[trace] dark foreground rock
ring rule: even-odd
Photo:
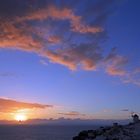
[[[77,136],[73,137],[73,140],[140,140],[140,122],[136,122],[138,123],[131,123],[127,125],[119,125],[116,123],[113,124],[113,126],[107,127],[100,127],[99,129],[93,130],[88,130],[84,131],[86,130],[80,132]]]

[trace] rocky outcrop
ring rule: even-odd
[[[140,140],[140,122],[136,122],[138,123],[130,123],[127,125],[119,125],[116,123],[113,124],[113,126],[107,127],[100,127],[99,129],[93,130],[85,130],[80,132],[77,136],[73,137],[73,140]]]

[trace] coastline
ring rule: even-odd
[[[73,137],[73,140],[140,140],[140,121],[134,123],[130,123],[126,125],[119,125],[118,123],[114,123],[113,126],[101,127],[99,129],[93,130],[84,130],[80,132],[77,136]]]

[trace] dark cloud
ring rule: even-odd
[[[11,99],[0,98],[0,112],[6,113],[7,111],[8,113],[23,109],[35,109],[33,108],[43,109],[51,107],[54,107],[51,105],[47,105],[35,103],[29,103],[20,101],[16,101]]]
[[[123,109],[120,111],[127,112],[130,110],[128,109]]]

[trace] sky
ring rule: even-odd
[[[131,0],[71,0],[26,0],[22,1],[16,0],[0,0],[0,11],[0,120],[13,120],[17,114],[22,114],[26,115],[28,119],[40,118],[44,119],[52,118],[56,119],[61,117],[75,119],[73,118],[90,119],[125,119],[130,118],[131,112],[140,113],[140,92],[140,58],[139,54],[140,50],[140,27],[140,19],[139,15],[140,11],[139,7],[140,1],[138,0],[131,1]]]

